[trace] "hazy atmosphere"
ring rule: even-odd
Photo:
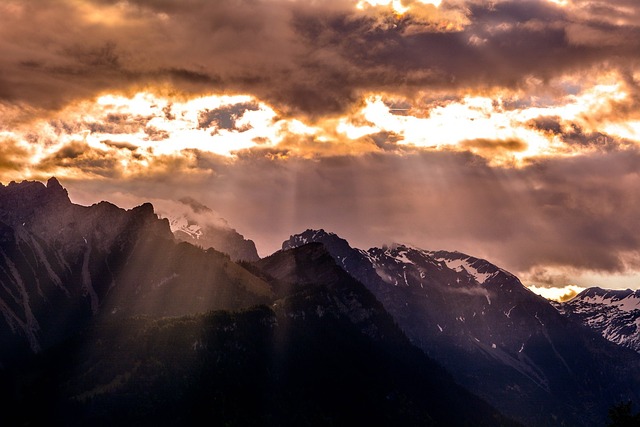
[[[487,259],[519,276],[526,285],[561,288],[560,294],[595,285],[613,288],[639,288],[640,280],[640,6],[636,0],[589,1],[585,0],[360,0],[241,0],[237,1],[107,0],[7,0],[0,3],[0,183],[57,177],[76,203],[89,205],[105,199],[128,209],[148,200],[161,205],[189,196],[216,211],[228,224],[256,243],[261,257],[273,253],[290,234],[320,227],[338,234],[358,248],[401,241],[424,249],[456,250]]]

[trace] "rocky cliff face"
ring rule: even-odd
[[[96,316],[150,315],[155,316],[179,315],[221,308],[235,308],[264,301],[271,293],[269,286],[234,263],[226,256],[213,250],[205,251],[184,243],[175,242],[167,220],[158,219],[151,204],[144,204],[127,211],[104,201],[89,207],[72,204],[57,179],[53,178],[44,185],[38,182],[11,183],[0,188],[0,311],[6,327],[0,328],[0,341],[10,343],[16,354],[26,351],[38,351],[53,344],[73,332],[84,319]]]

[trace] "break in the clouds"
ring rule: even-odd
[[[215,209],[244,234],[255,239],[264,256],[290,234],[312,226],[333,229],[360,247],[401,240],[428,249],[457,249],[495,261],[541,286],[593,285],[586,281],[640,275],[639,217],[640,123],[640,4],[631,0],[328,0],[324,1],[268,0],[213,1],[209,0],[8,0],[0,3],[0,181],[59,177],[77,201],[89,203],[104,199],[126,204],[153,198],[161,205],[190,196]]]

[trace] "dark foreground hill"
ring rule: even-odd
[[[6,372],[2,389],[12,391],[1,397],[10,409],[2,414],[22,421],[23,425],[162,426],[200,425],[203,421],[214,425],[319,426],[387,425],[392,426],[516,426],[478,398],[454,383],[449,374],[410,344],[381,306],[364,287],[338,268],[321,245],[309,246],[275,255],[264,262],[266,273],[276,273],[278,285],[288,287],[270,307],[260,306],[233,313],[221,311],[185,317],[156,319],[145,317],[100,321],[58,346],[40,355],[14,372]],[[293,272],[311,266],[318,280]]]

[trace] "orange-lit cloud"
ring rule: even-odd
[[[325,156],[356,155],[384,151],[400,153],[415,150],[471,152],[494,166],[520,167],[546,157],[568,157],[613,149],[624,150],[640,144],[640,136],[636,131],[637,122],[632,110],[636,97],[632,87],[609,73],[590,79],[584,88],[576,86],[574,93],[548,98],[553,89],[535,96],[522,91],[502,90],[447,99],[430,99],[422,95],[409,98],[384,94],[365,96],[362,104],[337,117],[333,116],[311,120],[278,115],[275,109],[254,96],[220,94],[186,98],[169,93],[140,92],[129,96],[107,95],[70,105],[64,109],[27,122],[4,126],[3,135],[11,144],[10,152],[20,152],[21,158],[6,156],[11,165],[3,175],[5,179],[51,174],[60,176],[115,177],[142,175],[168,165],[167,158],[180,157],[188,159],[194,151],[233,158],[248,150],[267,156],[315,158]],[[561,80],[553,84],[561,88],[567,80]]]
[[[544,297],[544,298],[560,302],[568,301],[585,289],[574,285],[569,285],[562,287],[544,287],[528,286],[529,290]]]

